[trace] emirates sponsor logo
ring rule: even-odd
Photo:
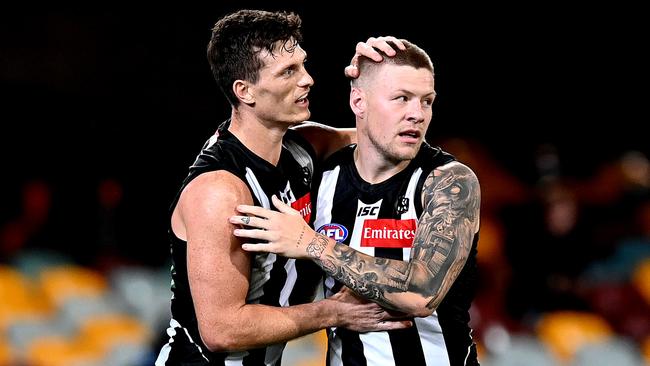
[[[363,224],[360,245],[362,247],[400,248],[410,248],[415,237],[416,219],[396,220],[398,219],[366,219]]]
[[[302,197],[290,203],[291,207],[300,212],[301,215],[306,222],[309,223],[312,211],[311,206],[311,202],[310,193],[307,193]]]

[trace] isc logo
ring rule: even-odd
[[[365,216],[376,216],[379,209],[379,207],[377,206],[362,206],[364,207],[360,207],[358,211],[356,216],[358,217]]]
[[[337,241],[341,242],[345,240],[348,235],[348,230],[342,225],[334,223],[329,223],[331,224],[326,224],[320,227],[317,231],[322,234]]]

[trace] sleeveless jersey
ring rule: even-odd
[[[359,176],[353,160],[354,144],[341,150],[328,159],[324,167],[318,190],[314,227],[320,232],[363,253],[373,256],[408,261],[418,219],[423,211],[421,197],[422,187],[427,176],[437,167],[455,160],[451,155],[424,143],[418,154],[405,169],[383,182],[370,185]],[[477,365],[476,350],[469,325],[469,310],[476,288],[476,258],[477,232],[465,266],[437,309],[432,315],[425,318],[415,318],[413,327],[401,330],[361,333],[342,328],[328,329],[328,366],[387,365],[428,365]],[[340,290],[341,284],[329,277],[325,281],[327,297]]]
[[[255,205],[271,209],[270,197],[274,194],[302,213],[304,219],[310,223],[311,211],[310,191],[314,168],[313,163],[315,155],[311,146],[293,130],[288,130],[283,139],[283,146],[279,162],[276,167],[248,150],[228,129],[229,121],[225,121],[206,143],[191,168],[171,207],[170,214],[176,205],[183,189],[195,178],[205,172],[225,170],[240,178],[250,190]],[[175,236],[170,226],[168,232],[171,244],[172,262],[171,274],[172,278],[171,321],[168,329],[169,341],[161,350],[155,366],[180,365],[280,365],[285,343],[240,352],[224,353],[211,353],[203,343],[199,334],[197,319],[189,286],[186,262],[187,242]],[[246,299],[246,303],[276,306],[288,306],[311,301],[320,278],[320,269],[310,261],[289,259],[274,254],[255,253],[251,261],[250,287]]]

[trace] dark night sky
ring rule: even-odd
[[[452,136],[471,137],[481,142],[506,166],[524,176],[537,143],[555,142],[570,168],[579,174],[589,174],[592,167],[628,148],[650,150],[638,128],[650,119],[642,103],[647,104],[647,30],[640,10],[607,4],[570,7],[543,2],[521,6],[487,4],[427,5],[431,10],[414,8],[371,10],[361,5],[337,6],[278,3],[266,6],[244,1],[209,6],[167,5],[147,9],[119,8],[46,10],[3,11],[0,17],[0,96],[1,100],[3,189],[9,194],[26,178],[44,178],[69,195],[80,197],[100,178],[116,177],[124,182],[135,212],[142,218],[145,232],[159,232],[167,205],[203,141],[230,112],[212,79],[205,53],[211,27],[220,15],[237,8],[294,9],[303,17],[304,47],[309,55],[308,68],[316,82],[310,96],[312,119],[337,126],[351,126],[353,119],[347,105],[348,86],[342,71],[351,58],[356,42],[375,35],[392,35],[409,39],[429,52],[436,68],[437,97],[429,140]]]

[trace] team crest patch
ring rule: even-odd
[[[396,213],[399,214],[403,214],[407,212],[409,208],[409,198],[408,198],[404,196],[400,196],[396,202]]]
[[[339,242],[343,242],[348,236],[348,230],[345,226],[338,224],[334,223],[330,223],[321,226],[317,231],[322,234]]]

